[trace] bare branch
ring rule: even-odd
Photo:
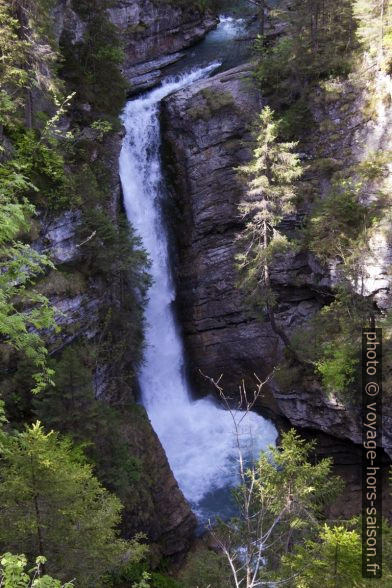
[[[96,230],[94,230],[89,237],[79,244],[76,245],[78,248],[82,246],[88,242],[95,237],[96,233]]]

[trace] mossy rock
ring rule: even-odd
[[[335,130],[336,126],[336,125],[331,119],[327,118],[322,121],[321,122],[319,126],[320,131],[324,133],[327,132],[331,132]]]
[[[199,105],[199,106],[190,107],[187,111],[188,114],[192,120],[195,120],[202,119],[206,121],[210,119],[211,117],[211,112],[207,106],[203,106]]]
[[[296,366],[294,367],[290,367],[287,365],[281,365],[276,372],[274,378],[281,392],[287,394],[293,392],[293,388],[301,382],[302,371],[301,367]]]
[[[310,165],[310,169],[315,172],[325,173],[330,172],[334,172],[342,168],[343,162],[339,159],[328,157],[314,160]]]
[[[225,91],[220,91],[214,88],[207,88],[209,87],[203,89],[199,92],[207,102],[209,108],[214,112],[219,110],[225,107],[234,105],[234,100],[233,96],[231,92]]]
[[[48,297],[56,295],[58,296],[75,297],[85,292],[87,288],[86,280],[80,272],[62,272],[58,270],[53,270],[38,284],[37,288],[39,292]]]
[[[340,141],[341,137],[341,136],[338,132],[334,132],[329,138],[331,143],[334,143]]]
[[[339,109],[341,113],[346,113],[351,110],[352,106],[350,103],[345,102],[345,103],[342,104]]]
[[[138,35],[143,33],[148,29],[148,25],[142,21],[138,22],[138,23],[131,25],[128,26],[126,31],[127,35]]]
[[[198,103],[190,107],[187,111],[189,115],[193,120],[202,119],[206,121],[212,118],[215,114],[228,107],[233,107],[235,103],[233,95],[227,91],[219,91],[214,88],[207,88],[209,87],[203,89],[195,95],[193,99],[198,101]],[[201,98],[203,103],[199,103]]]

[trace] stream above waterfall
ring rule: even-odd
[[[230,490],[238,481],[237,466],[238,450],[233,419],[241,420],[245,413],[225,411],[213,396],[195,400],[192,397],[185,373],[185,360],[180,328],[176,321],[173,305],[175,298],[175,288],[170,266],[167,229],[162,209],[166,193],[160,153],[161,135],[159,115],[161,102],[165,97],[210,75],[220,68],[225,57],[216,47],[224,48],[225,43],[240,33],[243,21],[227,18],[197,47],[192,49],[194,54],[181,72],[166,78],[159,87],[127,102],[122,118],[126,131],[120,158],[120,173],[127,216],[150,256],[153,282],[148,294],[148,301],[145,312],[146,326],[146,346],[143,363],[138,374],[142,402],[146,409],[152,424],[163,446],[177,482],[201,523],[217,515],[227,516],[231,513]],[[271,423],[252,411],[241,421],[239,438],[243,453],[249,460],[277,439],[277,431]],[[215,56],[210,53],[206,64],[205,47],[209,40],[214,48]]]

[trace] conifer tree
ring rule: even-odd
[[[46,433],[38,422],[22,432],[11,435],[0,431],[0,449],[1,453],[0,470],[0,551],[22,552],[30,559],[38,555],[49,559],[48,572],[65,580],[76,577],[78,586],[91,586],[109,569],[117,564],[126,550],[126,544],[117,538],[115,528],[120,520],[121,504],[117,498],[104,489],[93,475],[91,466],[85,462],[80,450],[73,448],[69,440],[60,438],[56,432]]]
[[[246,225],[239,239],[241,250],[236,259],[239,272],[239,285],[245,292],[248,300],[255,308],[266,308],[272,327],[283,340],[286,345],[290,345],[287,337],[276,324],[273,311],[274,298],[271,286],[270,267],[275,254],[287,246],[287,239],[278,232],[278,225],[285,215],[292,211],[293,200],[296,194],[294,182],[300,177],[302,172],[298,155],[292,151],[297,147],[295,142],[279,142],[278,137],[278,124],[274,119],[274,112],[267,106],[261,112],[253,157],[250,163],[239,168],[239,172],[247,179],[247,189],[245,197],[240,204],[239,208]]]
[[[362,586],[362,543],[360,533],[355,529],[350,530],[342,524],[333,526],[324,524],[316,541],[312,540],[308,541],[303,545],[297,546],[293,554],[282,558],[283,564],[280,575],[288,577],[293,576],[294,580],[291,585],[300,588],[315,588],[319,585],[321,576],[326,586],[341,588],[352,588],[352,586]]]
[[[233,584],[237,588],[255,588],[262,586],[272,585],[276,569],[283,554],[291,552],[294,545],[318,534],[323,510],[327,504],[336,498],[342,488],[342,483],[339,478],[332,475],[332,459],[323,459],[315,464],[311,464],[310,455],[316,443],[304,441],[293,429],[283,434],[280,448],[271,447],[269,452],[263,452],[256,463],[247,468],[242,467],[242,456],[239,450],[240,476],[241,484],[235,491],[234,496],[238,511],[238,517],[226,522],[220,521],[216,526],[211,528],[212,535],[228,562]],[[278,577],[287,583],[290,573]]]
[[[48,428],[52,428],[60,433],[71,437],[74,442],[85,446],[85,454],[95,465],[95,473],[106,488],[114,492],[121,498],[139,478],[140,462],[131,452],[124,431],[124,425],[127,420],[127,406],[123,405],[121,410],[95,397],[93,386],[93,368],[95,364],[96,349],[82,341],[67,347],[61,355],[51,360],[50,365],[54,372],[53,380],[55,385],[46,390],[44,394],[36,395],[33,400],[35,416]]]
[[[357,33],[360,40],[364,47],[369,50],[370,54],[380,66],[388,66],[392,59],[392,5],[391,0],[355,0],[353,7],[354,12],[358,25],[358,29]]]
[[[289,3],[278,3],[278,7],[271,11],[271,15],[279,22],[285,23],[284,34],[280,36],[275,44],[267,46],[259,40],[257,47],[260,53],[260,59],[256,75],[261,84],[264,95],[270,95],[275,108],[285,108],[306,95],[312,83],[329,76],[344,74],[349,70],[352,49],[355,45],[355,25],[353,17],[351,0],[325,2],[321,0],[295,0]]]
[[[291,577],[290,588],[320,588],[320,578],[323,578],[323,585],[338,588],[350,588],[354,587],[363,588],[375,586],[390,587],[392,581],[391,558],[390,559],[392,528],[386,519],[382,520],[382,540],[383,546],[382,579],[378,581],[373,578],[367,579],[362,578],[362,556],[361,517],[355,517],[348,521],[342,521],[337,524],[324,524],[320,529],[317,537],[295,546],[293,552],[282,557],[282,565],[275,579]]]

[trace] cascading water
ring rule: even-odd
[[[160,101],[168,95],[206,76],[221,64],[214,64],[166,81],[159,88],[127,103],[123,116],[126,133],[120,157],[120,172],[126,210],[128,218],[139,235],[152,261],[151,273],[154,281],[149,293],[149,299],[146,310],[146,347],[143,365],[139,373],[139,382],[142,394],[142,401],[164,448],[174,474],[184,494],[202,521],[218,511],[221,515],[225,510],[221,503],[226,499],[221,494],[236,482],[236,462],[237,454],[232,416],[211,398],[192,400],[185,375],[183,348],[172,307],[176,295],[169,264],[167,236],[161,209],[162,199],[165,193],[160,156],[160,134],[159,113]],[[242,423],[241,444],[257,451],[276,440],[276,431],[273,425],[255,413],[249,413]]]

